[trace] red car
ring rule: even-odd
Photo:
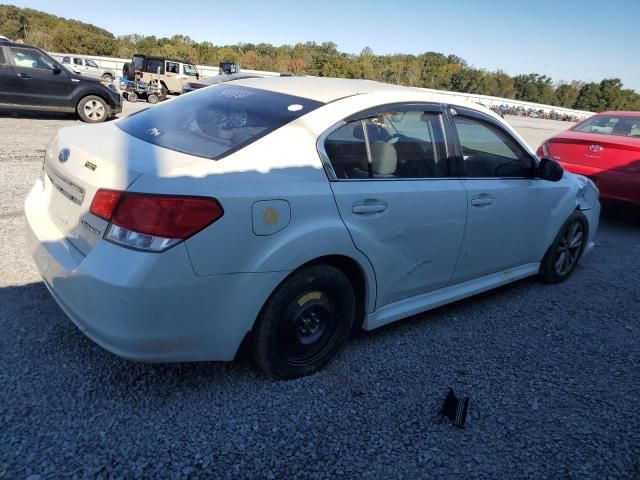
[[[640,205],[640,112],[603,112],[589,118],[547,140],[539,147],[537,154],[541,157],[549,157],[557,161],[568,171],[589,177],[597,184],[601,198],[622,201]]]

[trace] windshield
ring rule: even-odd
[[[162,147],[196,156],[217,160],[251,143],[303,115],[318,108],[323,103],[307,99],[248,87],[225,85],[216,85],[164,103],[121,120],[116,125],[124,131],[140,139]]]
[[[640,138],[640,116],[616,116],[602,115],[592,117],[584,122],[574,127],[574,131],[586,133],[594,133]]]
[[[191,76],[196,76],[198,73],[198,71],[195,65],[184,64],[183,66],[185,74]]]

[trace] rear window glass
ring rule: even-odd
[[[305,114],[318,108],[323,103],[307,99],[248,87],[225,85],[215,85],[161,104],[126,118],[116,123],[119,128],[132,135],[149,143],[177,151],[214,160],[224,157]]]
[[[586,133],[597,133],[601,134],[633,137],[637,138],[640,137],[640,116],[636,117],[632,116],[617,116],[597,115],[574,127],[574,131]]]

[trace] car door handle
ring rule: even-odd
[[[364,215],[369,215],[383,212],[387,209],[387,205],[384,203],[359,203],[353,205],[352,210],[353,214]]]
[[[19,73],[17,76],[22,79],[31,79],[32,77],[30,75],[23,73]]]
[[[483,194],[476,197],[472,198],[471,203],[474,206],[487,206],[492,204],[494,200],[492,196],[484,194]]]

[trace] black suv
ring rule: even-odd
[[[62,112],[76,112],[84,122],[99,123],[122,111],[122,100],[120,94],[109,86],[110,82],[72,73],[44,52],[36,47],[13,43],[0,38],[0,108]]]

